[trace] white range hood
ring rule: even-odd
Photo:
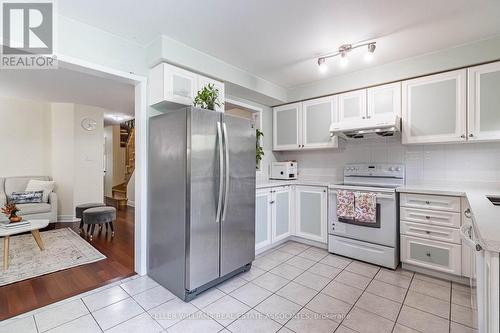
[[[372,116],[370,118],[353,120],[354,121],[332,122],[330,128],[330,136],[337,136],[349,139],[363,138],[369,136],[383,136],[381,137],[393,136],[401,131],[401,119],[398,115],[390,114],[384,114],[380,115]]]

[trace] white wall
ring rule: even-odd
[[[0,134],[0,177],[35,175],[41,175],[45,176],[49,175],[50,167],[50,112],[49,104],[9,98],[0,98],[0,123],[1,127]]]
[[[40,175],[50,176],[56,183],[55,191],[58,195],[58,213],[60,220],[73,219],[75,205],[86,202],[103,202],[103,140],[104,136],[103,121],[104,110],[99,108],[67,103],[48,103],[8,98],[0,98],[0,122],[3,126],[0,132],[0,153],[2,157],[0,165],[0,177]],[[97,128],[93,131],[86,131],[81,126],[81,121],[85,118],[91,118],[97,121]]]
[[[238,97],[234,96],[226,96],[227,100],[228,99],[246,104],[262,109],[262,127],[261,129],[264,135],[263,140],[263,144],[264,156],[261,163],[261,170],[257,173],[257,178],[268,179],[269,165],[272,161],[276,161],[275,153],[272,150],[272,109],[265,105]]]
[[[392,138],[386,139],[369,140],[349,141],[343,149],[276,153],[278,160],[283,161],[291,159],[298,161],[299,169],[299,177],[310,176],[330,176],[340,180],[343,176],[343,168],[346,163],[401,163],[406,165],[406,179],[408,184],[413,184],[438,182],[466,182],[471,181],[478,182],[500,182],[500,143],[483,143],[435,145],[401,145],[400,139]]]
[[[201,51],[179,42],[166,36],[159,36],[147,49],[147,64],[152,67],[162,61],[168,62],[172,64],[184,67],[188,69],[220,80],[226,82],[226,94],[238,93],[242,97],[251,97],[255,100],[271,104],[284,103],[287,99],[287,93],[286,89],[282,87],[220,60]]]
[[[104,187],[103,161],[104,157],[104,109],[96,107],[81,105],[75,105],[74,108],[74,162],[74,168],[75,176],[73,184],[74,194],[74,206],[84,203],[95,202],[103,202]],[[94,131],[88,131],[82,128],[81,123],[84,118],[94,119],[98,125]]]
[[[436,52],[385,64],[367,69],[335,76],[319,81],[293,88],[288,90],[288,101],[294,101],[321,96],[383,83],[405,79],[417,76],[471,65],[483,62],[496,60],[500,59],[500,36],[497,37],[443,50]]]
[[[74,203],[74,190],[73,185],[75,177],[75,152],[74,133],[75,129],[74,122],[75,122],[74,105],[67,103],[53,103],[51,106],[51,121],[53,129],[51,133],[52,145],[52,163],[51,178],[55,181],[56,185],[55,191],[58,196],[58,218],[63,219],[71,219],[74,215],[73,209]]]

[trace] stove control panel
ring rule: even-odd
[[[377,177],[404,178],[405,174],[405,170],[404,165],[400,164],[347,164],[344,168],[344,177]]]

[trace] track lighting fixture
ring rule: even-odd
[[[321,73],[326,73],[328,68],[327,69],[326,59],[324,58],[318,58],[318,63],[319,69]]]
[[[326,59],[338,56],[340,55],[340,59],[339,63],[341,67],[347,66],[348,62],[348,56],[347,58],[348,53],[355,49],[366,46],[367,48],[367,52],[365,55],[365,61],[371,61],[373,57],[376,47],[376,42],[370,42],[368,43],[364,43],[355,45],[349,44],[345,44],[340,46],[337,52],[319,57],[317,60],[320,72],[324,73],[327,69]]]

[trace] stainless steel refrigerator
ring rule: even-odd
[[[155,116],[150,119],[149,136],[149,179],[148,208],[149,212],[148,229],[148,275],[182,299],[188,301],[203,291],[241,272],[249,269],[255,257],[255,154],[256,142],[255,131],[250,120],[227,115],[217,112],[189,107]]]

